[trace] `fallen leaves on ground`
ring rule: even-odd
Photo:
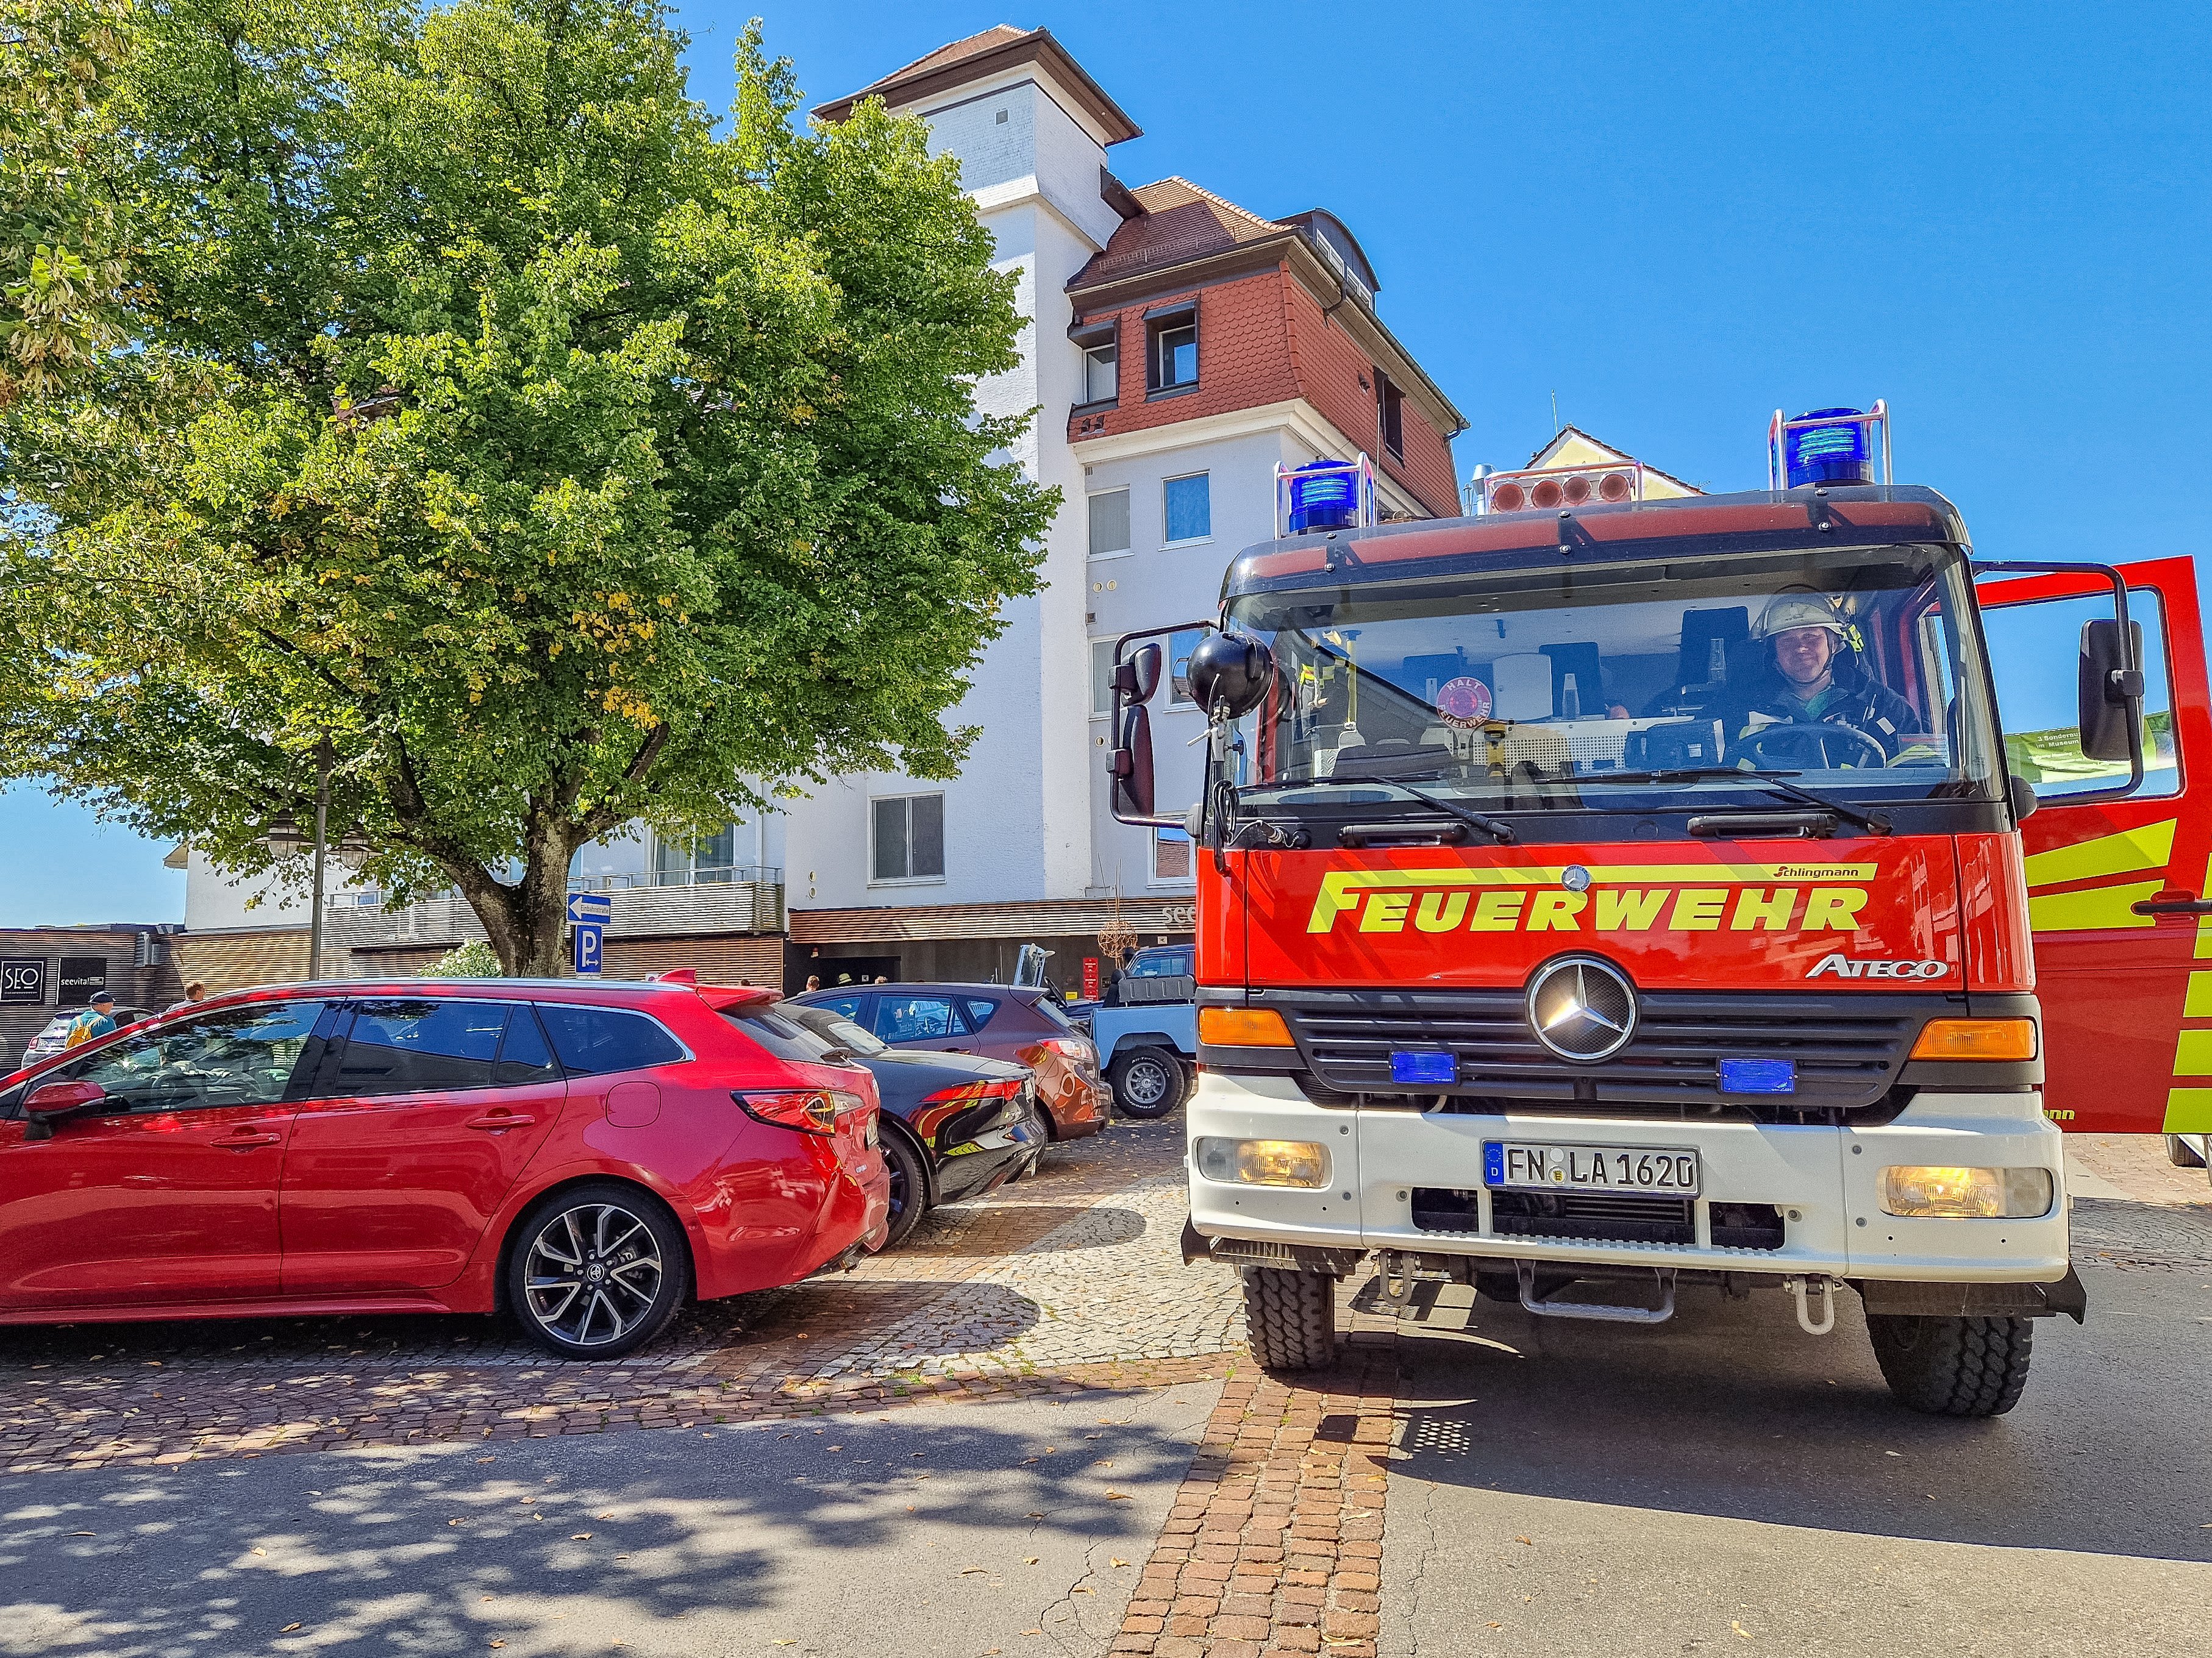
[[[1753,1638],[1750,1632],[1745,1630],[1739,1621],[1732,1620],[1730,1626],[1733,1632],[1747,1640],[1750,1640]]]
[[[288,1633],[296,1631],[304,1627],[302,1624],[296,1621],[284,1626],[279,1632]]]
[[[1518,1544],[1533,1546],[1533,1540],[1528,1536],[1516,1534],[1513,1540]]]
[[[1106,1501],[1129,1501],[1133,1499],[1129,1494],[1110,1490],[1106,1494]]]
[[[591,1540],[593,1534],[588,1532],[571,1534],[570,1540]]]

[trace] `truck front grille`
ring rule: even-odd
[[[1689,1247],[1697,1242],[1693,1199],[1621,1193],[1498,1192],[1492,1194],[1491,1236],[1623,1242]],[[1784,1245],[1783,1218],[1772,1204],[1715,1203],[1711,1206],[1711,1243],[1716,1248],[1778,1251]],[[1471,1189],[1416,1187],[1412,1193],[1412,1218],[1416,1227],[1427,1231],[1474,1235],[1480,1233],[1478,1194]]]
[[[1283,1012],[1307,1066],[1323,1087],[1350,1095],[1473,1095],[1505,1098],[1540,1110],[1544,1102],[1772,1107],[1792,1112],[1863,1108],[1881,1100],[1894,1082],[1921,1023],[1936,1008],[1924,998],[1655,993],[1641,996],[1634,1037],[1617,1055],[1596,1064],[1569,1063],[1542,1046],[1530,1029],[1519,990],[1443,993],[1263,992],[1253,999]],[[1794,1095],[1747,1098],[1720,1092],[1717,1063],[1722,1057],[1790,1060],[1796,1067]],[[1449,1090],[1394,1084],[1390,1072],[1393,1051],[1442,1048],[1455,1056],[1459,1080]]]

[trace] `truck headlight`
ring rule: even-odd
[[[1202,1137],[1196,1143],[1196,1160],[1200,1175],[1216,1181],[1318,1189],[1329,1184],[1331,1173],[1328,1148],[1316,1143],[1273,1139],[1242,1140],[1215,1137]]]
[[[1881,1206],[1890,1215],[1914,1218],[2031,1218],[2046,1215],[2051,1208],[2055,1187],[2051,1171],[2039,1168],[2001,1169],[1927,1166],[1891,1166],[1882,1169]]]

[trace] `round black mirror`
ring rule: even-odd
[[[1227,631],[1210,634],[1194,648],[1184,672],[1193,701],[1207,712],[1223,707],[1231,718],[1241,716],[1260,704],[1274,674],[1272,653],[1265,643],[1249,635]]]

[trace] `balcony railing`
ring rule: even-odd
[[[749,866],[697,872],[679,878],[647,873],[570,882],[570,890],[605,890],[612,901],[606,932],[610,937],[740,932],[772,933],[785,930],[784,890],[780,868]],[[470,905],[456,892],[443,893],[396,909],[386,909],[380,893],[352,892],[331,895],[326,902],[325,932],[330,946],[345,950],[416,946],[448,946],[487,936]]]

